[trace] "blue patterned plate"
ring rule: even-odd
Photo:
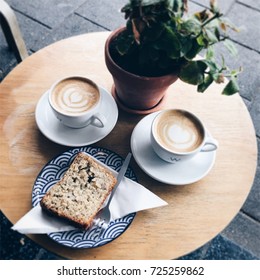
[[[60,180],[60,179],[71,164],[77,153],[81,152],[85,152],[89,154],[116,171],[119,171],[123,161],[121,157],[113,152],[103,148],[87,146],[85,147],[77,148],[67,151],[51,160],[41,171],[34,184],[32,194],[32,204],[34,208],[44,195],[53,184]],[[88,230],[82,230],[78,229],[64,232],[58,232],[47,234],[50,238],[62,245],[74,248],[95,248],[106,244],[112,241],[124,232],[132,222],[135,216],[135,212],[124,217],[111,222],[106,230],[99,239],[98,237],[100,229],[96,226],[94,226]],[[129,167],[125,175],[125,176],[132,180],[137,181],[135,174]]]

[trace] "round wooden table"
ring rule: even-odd
[[[255,133],[250,116],[239,94],[229,97],[220,95],[224,85],[213,85],[204,93],[197,93],[196,88],[178,81],[169,88],[164,108],[181,108],[189,110],[198,115],[215,138],[220,142],[214,166],[208,175],[196,183],[180,186],[169,185],[158,182],[144,173],[133,159],[131,165],[140,183],[170,204],[164,207],[138,212],[130,227],[118,238],[106,245],[95,249],[73,249],[57,244],[45,235],[29,235],[30,238],[45,248],[63,257],[74,259],[174,259],[192,251],[209,241],[224,229],[239,211],[249,193],[256,172],[257,152]],[[51,159],[70,148],[53,143],[43,136],[37,127],[34,114],[36,105],[40,97],[56,80],[69,75],[85,75],[111,92],[112,78],[105,65],[104,58],[104,44],[109,32],[100,32],[81,35],[63,40],[49,46],[28,57],[9,74],[1,84],[0,97],[1,110],[0,114],[1,134],[0,182],[1,186],[0,206],[3,212],[13,224],[31,209],[31,194],[34,181],[43,166]],[[135,126],[144,116],[130,114],[119,110],[119,118],[115,127],[109,135],[94,145],[110,149],[124,158],[130,150],[130,137]]]

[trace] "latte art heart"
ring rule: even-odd
[[[155,127],[156,127],[155,131],[156,137],[160,144],[170,151],[179,152],[189,152],[194,150],[201,145],[203,137],[203,132],[198,122],[189,115],[189,116],[185,114],[180,111],[170,111],[163,114],[156,120]]]
[[[70,88],[67,88],[65,92],[65,89],[63,95],[60,95],[58,99],[56,101],[59,107],[63,110],[69,113],[73,113],[74,112],[76,113],[83,112],[87,109],[88,101],[90,97],[91,96],[85,96],[88,95],[84,92],[74,87]]]
[[[81,94],[76,91],[74,93],[74,88],[73,90],[69,96],[68,96],[70,100],[70,102],[74,104],[78,103],[82,101],[83,97]]]
[[[174,123],[173,125],[169,124],[165,125],[163,129],[163,134],[165,142],[168,146],[178,150],[186,150],[195,145],[196,145],[197,139],[196,135],[194,135],[194,131],[188,128],[183,127],[178,124]]]
[[[55,107],[62,113],[72,115],[77,115],[85,112],[91,109],[98,102],[99,98],[99,93],[97,89],[91,84],[80,78],[76,79],[67,79],[63,81],[56,86],[53,91],[52,97],[52,101]]]

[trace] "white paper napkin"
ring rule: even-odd
[[[112,219],[115,219],[123,217],[128,214],[151,208],[159,207],[167,205],[167,202],[166,202],[154,194],[143,186],[125,177],[124,177],[121,182],[116,191],[110,205],[110,210],[112,214]],[[32,209],[19,220],[12,228],[12,229],[24,234],[39,234],[72,230],[76,228],[63,221],[48,215],[42,210],[39,204]],[[118,172],[116,172],[100,162],[100,163],[111,171],[116,177]]]

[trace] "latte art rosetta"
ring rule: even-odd
[[[58,84],[55,88],[52,95],[52,101],[54,105],[60,112],[71,115],[77,115],[85,112],[92,108],[99,100],[99,95],[98,91],[95,87],[88,83],[82,80],[78,79],[68,79]]]

